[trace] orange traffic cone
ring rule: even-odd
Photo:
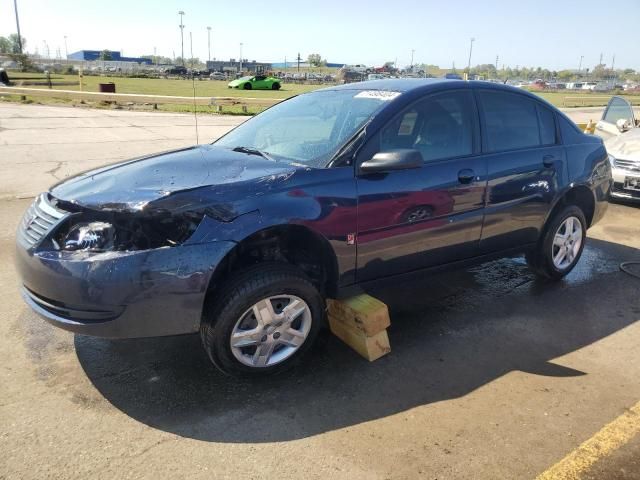
[[[585,128],[584,131],[585,134],[593,134],[595,129],[595,125],[591,119],[590,119]]]

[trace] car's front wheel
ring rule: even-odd
[[[276,263],[265,263],[239,272],[232,276],[214,297],[206,304],[201,329],[202,343],[212,362],[223,372],[230,375],[263,375],[279,373],[293,366],[300,361],[311,348],[325,320],[324,299],[305,274],[294,266]]]
[[[243,85],[243,89],[247,90],[251,90],[252,89],[252,85],[250,83],[246,83]]]
[[[572,205],[566,207],[552,218],[549,222],[542,238],[537,247],[526,255],[527,262],[535,273],[545,278],[557,280],[562,278],[570,272],[576,265],[581,255],[585,245],[587,225],[583,211],[577,206]]]

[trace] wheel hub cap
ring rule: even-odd
[[[234,327],[230,340],[231,350],[236,359],[245,365],[258,368],[272,366],[285,360],[295,353],[307,338],[311,325],[312,319],[311,312],[305,301],[295,295],[280,295],[266,298],[256,303],[241,316]]]
[[[580,251],[582,240],[583,231],[581,222],[577,217],[571,216],[564,220],[557,230],[553,240],[552,251],[552,258],[555,267],[560,270],[564,270],[570,267],[575,261]]]

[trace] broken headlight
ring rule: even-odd
[[[107,250],[113,247],[115,232],[113,225],[107,222],[92,222],[78,224],[71,228],[62,241],[61,249],[69,251],[86,250],[98,251]]]
[[[194,213],[187,213],[179,215],[173,215],[165,212],[151,213],[144,215],[135,215],[127,213],[101,212],[79,212],[71,217],[54,234],[51,239],[53,246],[56,250],[97,252],[112,251],[135,251],[180,245],[192,235],[201,221],[202,215]]]

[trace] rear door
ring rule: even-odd
[[[481,231],[486,181],[486,161],[479,154],[478,118],[472,91],[465,88],[429,95],[403,110],[385,125],[378,134],[368,142],[360,156],[359,161],[369,160],[376,152],[405,148],[421,151],[424,162],[421,168],[357,176],[358,195],[357,270],[358,282],[445,263],[476,255]]]
[[[477,95],[481,117],[483,149],[488,167],[487,199],[480,248],[482,254],[516,247],[535,242],[556,193],[567,180],[566,157],[564,148],[559,144],[555,114],[550,108],[526,95],[499,90],[477,89]]]
[[[635,122],[633,108],[627,100],[615,95],[609,102],[600,121],[596,125],[595,133],[605,140],[619,135],[625,131],[635,126]],[[618,122],[623,129],[619,128]]]

